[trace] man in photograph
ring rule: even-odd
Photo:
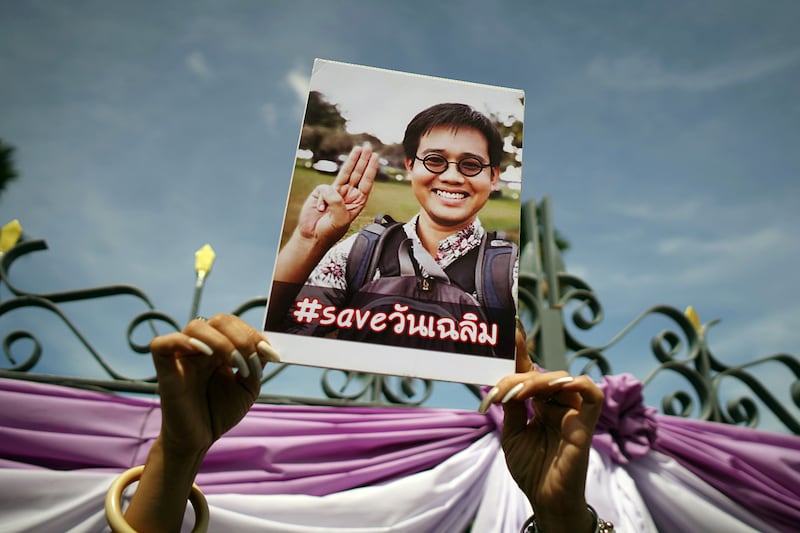
[[[485,115],[462,103],[441,103],[422,110],[408,123],[403,140],[404,163],[419,210],[413,218],[401,224],[386,218],[340,241],[371,196],[379,158],[367,145],[353,148],[332,184],[317,186],[303,203],[296,228],[278,255],[266,325],[268,329],[315,336],[336,334],[337,338],[513,359],[516,267],[517,248],[502,236],[485,230],[478,216],[498,182],[504,143],[494,123]]]

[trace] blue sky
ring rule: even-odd
[[[0,2],[0,137],[16,146],[20,177],[0,199],[0,224],[19,217],[29,238],[45,238],[51,248],[16,264],[11,276],[21,288],[43,293],[122,282],[140,287],[167,313],[186,319],[192,295],[194,251],[209,242],[219,254],[200,306],[204,314],[231,310],[244,299],[266,294],[292,168],[307,84],[314,57],[521,89],[526,92],[523,199],[552,197],[555,225],[572,243],[565,259],[569,271],[584,278],[598,293],[606,318],[587,338],[606,341],[653,304],[694,305],[703,321],[722,319],[709,333],[712,351],[728,365],[779,352],[800,353],[800,245],[797,201],[800,196],[800,5],[793,1],[560,2],[498,1],[488,10],[486,2],[300,2],[158,2],[52,1]],[[615,370],[639,374],[655,364],[645,339],[611,354]],[[131,316],[127,309],[88,310],[75,303],[68,312],[90,332],[100,311],[109,318]],[[0,318],[3,331],[23,326],[44,329],[42,317],[31,315]],[[773,386],[785,392],[790,381],[778,372]],[[58,364],[72,364],[65,348]]]

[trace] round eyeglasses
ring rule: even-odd
[[[467,177],[473,177],[481,173],[484,168],[492,166],[489,164],[484,164],[479,158],[472,156],[468,156],[456,161],[448,161],[444,156],[436,154],[430,154],[423,158],[415,156],[415,159],[420,160],[425,168],[429,171],[435,174],[442,174],[448,169],[450,164],[455,164],[461,174]]]

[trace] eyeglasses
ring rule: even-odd
[[[442,174],[448,169],[450,164],[455,164],[461,174],[467,177],[473,177],[481,173],[484,168],[492,166],[489,164],[484,164],[479,158],[472,156],[468,156],[456,161],[448,161],[444,156],[436,154],[430,154],[425,157],[421,158],[415,155],[415,159],[422,161],[424,167],[429,171],[435,174]]]

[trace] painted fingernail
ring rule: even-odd
[[[209,346],[203,342],[195,338],[189,338],[189,343],[203,353],[209,356],[213,354],[213,349]]]
[[[546,384],[550,386],[572,382],[575,379],[571,376],[563,376],[565,377],[558,378],[551,381]]]
[[[235,348],[231,354],[231,358],[233,361],[234,366],[238,369],[240,375],[245,378],[249,377],[250,373],[248,366],[240,352],[237,350]]]
[[[501,401],[502,404],[506,404],[510,400],[514,398],[522,389],[525,385],[522,383],[518,383],[505,395]]]
[[[269,361],[275,363],[280,363],[281,359],[279,354],[270,344],[262,340],[257,345],[258,352],[263,356]]]
[[[251,371],[253,375],[255,375],[257,380],[260,381],[262,377],[262,368],[260,360],[257,353],[255,352],[248,356],[248,363]]]
[[[499,388],[493,387],[484,397],[481,402],[478,408],[478,412],[482,414],[486,413],[492,402],[499,392]]]

